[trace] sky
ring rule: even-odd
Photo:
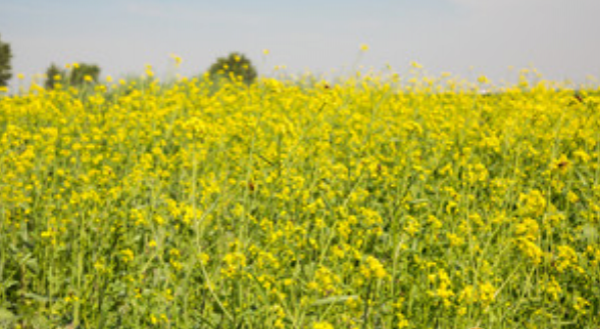
[[[429,74],[436,75],[445,72],[472,79],[484,74],[496,82],[515,79],[520,69],[534,67],[547,79],[562,81],[568,79],[578,83],[590,81],[589,75],[600,79],[600,0],[309,0],[297,1],[275,0],[223,0],[217,1],[193,0],[0,0],[0,39],[11,44],[13,55],[13,74],[22,73],[27,77],[44,72],[51,63],[61,65],[74,62],[93,63],[101,66],[103,76],[121,77],[141,74],[146,64],[152,65],[160,77],[176,72],[169,54],[176,54],[184,60],[176,73],[191,76],[205,72],[215,59],[237,50],[247,55],[263,75],[273,75],[274,67],[285,65],[287,73],[296,74],[308,71],[326,75],[347,74],[362,67],[380,70],[390,67],[401,74],[407,73],[412,61],[420,63]],[[368,51],[360,52],[361,43],[370,46]],[[263,54],[264,49],[270,50],[268,56]],[[19,83],[13,78],[12,85]]]

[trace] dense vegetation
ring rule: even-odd
[[[56,85],[81,87],[86,84],[93,84],[98,82],[101,69],[98,65],[83,63],[77,63],[68,65],[64,70],[60,68],[56,65],[51,63],[46,72],[46,76],[45,87],[52,90],[58,86]]]
[[[12,64],[11,66],[12,53],[11,48],[9,43],[3,42],[0,37],[0,87],[5,87],[12,76]]]
[[[249,59],[243,54],[237,52],[233,52],[228,55],[229,56],[217,58],[216,62],[211,65],[207,73],[215,80],[241,81],[247,84],[249,84],[255,81],[257,77],[257,71]]]
[[[328,85],[263,79],[249,86],[237,80],[215,90],[210,80],[185,79],[166,87],[152,80],[94,86],[84,94],[73,88],[32,86],[31,92],[0,97],[0,323],[12,328],[316,328],[596,328],[600,322],[600,98],[596,91],[574,91],[543,81],[535,85],[522,84],[483,96],[470,85],[451,80],[415,79],[403,83],[371,76]]]

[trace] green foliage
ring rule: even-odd
[[[80,64],[75,64],[68,70],[64,70],[53,64],[47,69],[46,74],[47,80],[46,78],[45,85],[47,89],[54,89],[59,82],[63,81],[62,83],[72,86],[83,86],[86,82],[91,83],[97,83],[99,78],[100,70],[99,66],[94,64],[78,63]]]
[[[82,63],[70,70],[70,74],[69,81],[71,85],[82,85],[85,81],[86,76],[90,77],[91,81],[97,83],[100,72],[100,68],[96,65],[92,64],[88,64]]]
[[[10,44],[2,42],[0,37],[0,86],[7,86],[8,80],[12,77],[11,68],[11,62],[12,54]]]
[[[55,88],[57,83],[65,77],[65,71],[61,69],[53,63],[47,70],[46,72],[46,76],[45,87],[48,89],[53,89]]]
[[[598,211],[598,135],[600,119],[597,90],[552,89],[542,83],[525,91],[509,85],[507,93],[478,94],[468,82],[458,87],[424,77],[404,86],[375,75],[355,76],[330,87],[322,81],[309,86],[269,78],[245,87],[229,83],[213,93],[210,79],[181,79],[168,87],[151,78],[135,76],[108,88],[95,88],[87,82],[81,89],[40,92],[35,88],[1,99],[0,110],[0,328],[65,329],[128,328],[209,329],[454,328],[600,328],[600,230]]]
[[[220,57],[209,69],[210,76],[217,79],[224,78],[231,80],[238,79],[247,84],[254,82],[257,76],[257,71],[248,58],[243,54],[236,52],[232,52],[226,57]]]

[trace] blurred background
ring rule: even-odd
[[[102,70],[102,76],[111,75],[117,77],[144,73],[145,64],[151,64],[158,77],[173,73],[173,59],[168,54],[175,54],[184,60],[176,72],[190,77],[205,72],[215,59],[236,50],[249,56],[261,75],[272,75],[276,66],[290,74],[300,74],[307,71],[332,76],[349,73],[359,68],[383,70],[388,66],[401,74],[408,72],[412,60],[420,63],[429,74],[436,75],[446,72],[472,79],[484,74],[494,82],[515,79],[520,69],[535,67],[546,79],[561,80],[568,79],[577,83],[590,82],[590,76],[600,77],[600,20],[596,18],[600,12],[599,0],[322,0],[289,1],[261,0],[250,1],[134,0],[77,1],[73,0],[0,0],[0,38],[11,45],[13,56],[11,85],[24,84],[35,74],[44,73],[52,62],[60,66],[73,62],[96,63]],[[18,81],[18,73],[24,74],[24,81]]]

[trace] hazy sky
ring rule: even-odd
[[[231,51],[241,51],[250,57],[262,73],[269,73],[274,65],[286,65],[290,72],[297,73],[307,70],[318,73],[343,70],[348,71],[357,65],[382,69],[388,64],[401,73],[406,71],[411,61],[417,61],[433,74],[445,71],[471,78],[484,73],[496,81],[513,77],[517,74],[508,70],[509,65],[518,68],[534,66],[548,79],[568,79],[583,82],[589,74],[600,78],[600,0],[305,0],[301,1],[267,0],[246,1],[238,0],[205,1],[179,0],[106,0],[102,1],[72,0],[0,0],[0,33],[2,40],[11,44],[14,55],[13,72],[26,74],[43,73],[51,62],[61,64],[77,61],[100,64],[104,75],[120,76],[143,72],[144,64],[152,64],[160,74],[164,74],[172,61],[168,54],[174,53],[184,58],[179,73],[186,75],[197,74],[206,70],[217,56],[225,55]],[[369,44],[369,51],[360,55],[359,44]],[[262,56],[262,49],[270,49],[270,55]]]

